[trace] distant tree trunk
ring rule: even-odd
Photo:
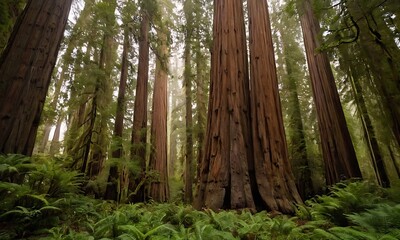
[[[250,67],[251,73],[250,84],[251,92],[250,96],[251,102],[252,129],[253,143],[254,163],[250,164],[250,177],[254,176],[253,171],[255,174],[254,182],[252,187],[253,195],[261,197],[256,199],[256,204],[259,208],[288,213],[293,212],[293,204],[302,202],[297,190],[289,161],[283,122],[278,86],[271,29],[268,10],[267,1],[252,0],[248,0],[248,4],[250,28]]]
[[[213,44],[211,62],[211,79],[210,94],[204,156],[201,163],[200,170],[199,188],[195,202],[195,207],[200,208],[204,207],[213,209],[228,208],[255,208],[248,168],[248,164],[252,159],[249,99],[249,90],[245,33],[242,0],[214,0]]]
[[[372,122],[368,112],[366,104],[363,93],[363,89],[360,82],[360,71],[365,71],[365,67],[360,69],[360,66],[364,63],[351,60],[349,53],[351,53],[346,49],[341,47],[340,52],[343,58],[340,64],[348,74],[351,84],[352,90],[356,103],[363,128],[364,137],[368,148],[372,163],[373,168],[378,182],[382,187],[389,187],[390,185],[389,179],[387,173],[385,169],[383,158],[381,152]]]
[[[192,45],[193,19],[193,12],[192,6],[193,4],[191,0],[186,0],[184,4],[184,9],[186,20],[186,31],[185,40],[184,61],[185,59],[184,77],[186,104],[186,144],[185,167],[184,171],[185,175],[185,182],[184,201],[187,203],[191,203],[193,198],[193,193],[192,189],[193,181],[192,169],[193,155],[193,137],[192,94],[192,68],[191,64],[192,60],[191,56],[192,52],[191,49]]]
[[[64,117],[61,114],[58,118],[51,143],[49,152],[51,156],[53,156],[58,153],[60,152],[60,146],[61,148],[60,140],[61,128]]]
[[[372,125],[372,122],[369,116],[364,98],[362,94],[362,88],[360,83],[358,79],[351,77],[352,81],[352,86],[354,95],[359,111],[358,111],[362,122],[364,135],[365,140],[367,143],[375,174],[379,184],[383,187],[390,187],[389,179],[385,169],[383,158],[380,150],[378,142],[375,135],[375,131]]]
[[[119,161],[123,156],[123,150],[122,139],[124,127],[125,103],[125,97],[128,74],[128,63],[129,41],[129,31],[125,28],[124,37],[124,42],[123,47],[121,69],[121,73],[119,85],[119,90],[117,100],[117,106],[113,137],[115,149],[112,149],[112,159]],[[126,187],[121,185],[122,170],[123,172],[124,170],[122,166],[115,165],[111,165],[109,173],[108,181],[104,198],[106,199],[113,200],[120,202],[121,200],[121,194],[124,187]]]
[[[313,196],[314,195],[312,182],[307,153],[306,141],[299,100],[297,86],[297,77],[294,73],[294,68],[298,67],[294,61],[290,57],[290,47],[284,43],[284,53],[286,65],[286,70],[288,75],[287,88],[289,93],[288,106],[290,114],[289,119],[289,125],[291,130],[289,132],[289,139],[292,149],[292,156],[293,158],[291,162],[297,188],[301,197],[304,200]],[[282,33],[282,38],[285,42],[286,37],[290,37]]]
[[[200,34],[197,33],[196,40],[197,38],[195,58],[196,64],[196,99],[197,99],[196,103],[197,109],[196,107],[197,115],[197,143],[198,141],[197,148],[197,179],[199,179],[200,168],[200,164],[204,154],[204,142],[206,122],[207,105],[206,104],[205,81],[204,77],[205,67],[203,54],[201,52],[200,38]]]
[[[400,49],[398,44],[392,36],[391,31],[384,20],[382,16],[376,16],[377,11],[367,11],[361,4],[356,1],[346,1],[345,4],[349,13],[359,30],[359,41],[357,42],[360,47],[365,59],[369,64],[373,77],[373,81],[381,96],[387,114],[390,119],[389,123],[394,137],[399,147],[400,145],[400,71]],[[351,24],[354,25],[353,21]]]
[[[69,66],[68,64],[64,63],[62,67],[62,70],[58,78],[55,83],[55,89],[53,94],[53,98],[50,104],[50,110],[54,112],[57,112],[57,104],[59,100],[62,86],[64,82],[64,76],[66,73],[67,69]],[[49,140],[49,137],[52,126],[54,121],[54,117],[50,117],[52,118],[46,120],[45,125],[44,133],[40,147],[38,150],[39,153],[44,153],[46,149],[47,144]],[[66,54],[71,54],[72,49],[72,45],[69,45],[68,49]]]
[[[331,185],[348,178],[362,178],[361,174],[344,115],[328,58],[326,53],[320,52],[317,50],[320,46],[318,38],[318,34],[320,30],[319,24],[314,15],[310,0],[305,0],[298,5],[306,52],[315,103],[317,111],[322,147],[323,158],[325,163],[325,173],[327,185]]]
[[[42,140],[40,145],[38,149],[39,154],[40,153],[44,153],[46,152],[46,148],[49,140],[50,134],[52,127],[52,126],[51,122],[47,122],[49,123],[45,123],[45,127],[44,127]]]
[[[145,199],[145,189],[144,184],[139,186],[140,182],[144,180],[146,168],[146,154],[147,132],[147,112],[148,90],[149,58],[149,18],[148,13],[144,10],[142,10],[142,15],[139,42],[139,56],[138,71],[136,93],[134,109],[134,117],[133,122],[131,144],[132,142],[131,157],[131,161],[138,161],[141,169],[140,178],[134,179],[131,175],[130,180],[129,187],[132,192],[136,192],[136,194],[132,196],[130,200],[134,202],[143,202]],[[135,188],[139,187],[139,189]]]
[[[166,202],[169,197],[168,170],[167,163],[167,105],[168,61],[168,57],[167,34],[164,29],[158,31],[159,40],[158,55],[156,62],[156,73],[154,87],[152,114],[151,137],[152,150],[150,155],[149,170],[153,173],[155,177],[150,184],[149,197],[157,202]]]
[[[33,150],[36,134],[49,85],[53,68],[55,63],[63,34],[72,2],[72,0],[61,0],[57,1],[47,0],[40,1],[30,0],[27,5],[16,24],[7,46],[0,59],[0,149],[0,153],[18,153],[27,155],[31,155]]]

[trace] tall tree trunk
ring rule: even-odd
[[[158,31],[159,40],[158,55],[156,62],[156,73],[154,87],[152,114],[151,137],[152,150],[151,152],[149,166],[149,171],[153,173],[155,177],[150,184],[149,197],[157,202],[166,202],[169,197],[168,170],[167,161],[167,102],[168,64],[168,57],[167,34],[165,29],[163,29]]]
[[[351,88],[354,96],[363,128],[364,137],[366,142],[369,153],[378,183],[383,187],[389,187],[390,185],[389,179],[385,169],[383,158],[378,142],[372,122],[368,112],[365,100],[363,94],[363,89],[360,82],[360,66],[357,64],[364,64],[361,62],[356,62],[350,58],[349,52],[347,49],[341,48],[340,51],[343,59],[340,65],[343,66],[344,70],[348,73],[351,84]],[[364,68],[361,68],[361,71],[366,72]],[[346,63],[342,62],[346,60]]]
[[[252,187],[254,196],[260,196],[255,198],[257,206],[263,209],[288,213],[293,212],[293,204],[302,202],[297,190],[289,162],[280,101],[278,87],[271,29],[268,10],[267,1],[248,0],[249,17],[250,27],[250,64],[251,76],[250,80],[251,96],[251,105],[252,127],[254,162],[250,164],[250,176],[256,176]]]
[[[286,71],[288,76],[287,87],[289,94],[288,104],[289,112],[289,124],[290,130],[288,135],[291,146],[292,160],[291,159],[292,168],[295,178],[296,185],[298,189],[299,193],[303,200],[307,199],[314,195],[313,186],[307,153],[306,141],[303,124],[299,98],[298,96],[297,81],[294,68],[298,68],[298,65],[290,58],[290,48],[288,44],[284,43],[283,49],[286,63]],[[282,32],[282,38],[284,42],[287,36]]]
[[[17,153],[31,155],[33,150],[36,134],[54,66],[58,52],[72,2],[72,0],[61,0],[57,1],[47,0],[40,1],[30,0],[18,21],[10,38],[9,42],[0,59],[0,130],[1,134],[0,139],[0,153]]]
[[[195,208],[205,207],[214,209],[227,208],[255,208],[251,187],[248,164],[252,159],[249,100],[249,90],[245,33],[242,0],[214,0],[213,44],[211,62],[211,81],[207,128],[205,142],[205,150],[200,169],[199,188],[195,202]]]
[[[360,47],[365,59],[369,64],[373,78],[374,83],[380,93],[384,105],[390,121],[391,128],[393,135],[396,140],[398,145],[400,146],[400,74],[399,70],[400,66],[400,50],[398,45],[392,37],[391,32],[382,16],[376,16],[374,12],[366,9],[357,1],[346,1],[345,3],[353,22],[359,30],[359,41],[357,42]]]
[[[146,155],[147,133],[147,116],[148,86],[149,62],[149,17],[146,10],[142,10],[142,15],[140,31],[139,46],[139,57],[137,81],[136,93],[134,109],[134,117],[133,122],[131,144],[132,142],[131,157],[131,161],[138,161],[141,169],[141,172],[138,179],[134,179],[131,175],[129,186],[130,190],[135,193],[130,200],[134,202],[143,202],[145,199],[145,189],[144,184],[140,184],[140,182],[144,181],[146,168]]]
[[[62,114],[58,117],[58,118],[51,143],[49,152],[51,156],[53,156],[58,153],[60,152],[60,146],[61,148],[60,139],[61,129],[62,123],[64,118]]]
[[[206,91],[204,74],[206,71],[204,62],[205,60],[201,51],[200,39],[200,34],[197,33],[196,40],[197,38],[195,58],[196,64],[196,99],[197,99],[196,103],[197,121],[196,126],[197,124],[197,176],[197,181],[199,178],[201,162],[204,155],[204,142],[206,122],[207,110],[206,99],[206,95],[205,91]]]
[[[184,57],[185,61],[184,76],[186,108],[186,143],[185,166],[185,182],[184,201],[187,203],[191,203],[193,198],[193,193],[192,189],[193,181],[192,167],[193,157],[193,136],[192,95],[192,68],[191,64],[192,60],[191,56],[192,52],[191,50],[192,44],[193,29],[192,22],[193,24],[192,6],[193,4],[191,0],[186,0],[184,4],[184,9],[186,20],[186,29],[185,44]]]
[[[129,41],[129,32],[126,28],[124,31],[124,40],[122,56],[121,71],[118,96],[117,99],[117,106],[115,122],[114,127],[114,143],[115,149],[112,149],[112,158],[115,160],[120,161],[123,156],[123,150],[122,139],[124,127],[125,103],[125,97],[128,74],[128,63]],[[104,198],[107,199],[114,200],[119,202],[121,199],[121,194],[125,186],[121,186],[121,181],[122,173],[125,169],[120,165],[114,165],[116,164],[110,166],[108,181]]]
[[[310,0],[305,0],[298,5],[306,52],[307,59],[315,103],[317,111],[322,147],[322,151],[325,164],[325,173],[327,185],[331,185],[348,178],[362,178],[359,167],[342,108],[327,54],[317,50],[320,46],[318,38],[318,34],[320,30],[319,24],[314,15]]]

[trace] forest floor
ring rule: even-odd
[[[381,188],[375,184],[367,181],[340,183],[330,188],[330,193],[318,196],[306,201],[304,205],[294,206],[295,212],[292,216],[284,215],[271,215],[266,211],[254,213],[248,210],[227,210],[213,211],[209,209],[198,211],[192,207],[178,202],[159,204],[154,202],[131,204],[118,204],[112,201],[101,200],[86,196],[81,192],[82,177],[75,172],[67,171],[61,167],[53,164],[33,163],[27,158],[14,156],[7,159],[0,157],[0,239],[69,239],[73,240],[102,239],[202,239],[206,240],[235,239],[342,239],[392,240],[400,239],[400,192],[398,188]]]

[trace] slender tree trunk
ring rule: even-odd
[[[54,134],[51,143],[50,147],[50,151],[49,152],[51,156],[53,156],[58,153],[60,152],[60,146],[61,148],[60,140],[61,128],[63,120],[64,119],[63,115],[60,115],[58,118],[54,132]]]
[[[192,11],[193,11],[192,6],[193,4],[191,0],[186,0],[184,4],[184,8],[186,20],[186,29],[184,57],[185,61],[184,77],[186,105],[186,144],[185,167],[185,182],[184,201],[187,203],[191,203],[193,198],[193,192],[192,188],[193,182],[192,168],[193,156],[193,126],[192,93],[192,68],[191,64],[192,60],[191,54],[193,25],[192,27],[193,20]]]
[[[49,122],[50,123],[46,123],[44,128],[42,140],[38,150],[39,153],[44,153],[46,152],[46,148],[49,140],[50,134],[52,128],[52,124]]]
[[[147,133],[147,116],[148,86],[149,62],[149,18],[148,13],[144,10],[142,10],[142,17],[140,30],[139,47],[139,56],[138,71],[136,93],[135,102],[131,144],[132,142],[131,157],[132,161],[138,161],[141,169],[141,173],[137,179],[130,177],[129,187],[131,191],[136,193],[130,200],[134,202],[143,202],[145,199],[145,191],[144,184],[139,185],[141,181],[144,181],[146,168],[146,155]],[[139,189],[135,188],[139,187]]]
[[[197,115],[197,143],[198,141],[197,148],[197,181],[199,178],[201,162],[204,155],[204,142],[206,122],[206,116],[207,110],[205,90],[205,82],[204,75],[205,69],[204,59],[201,52],[200,39],[200,34],[197,34],[197,47],[195,55],[196,67],[196,96],[197,100],[196,103],[197,109],[196,107]]]
[[[153,172],[156,177],[152,181],[150,185],[149,196],[152,199],[157,202],[166,202],[169,197],[168,170],[167,161],[167,102],[168,64],[168,57],[167,34],[164,29],[158,31],[159,40],[160,42],[156,66],[156,73],[154,87],[152,114],[151,137],[151,142],[153,150],[151,152],[149,166],[149,171]]]
[[[199,188],[195,203],[196,208],[206,207],[211,209],[230,208],[255,208],[251,187],[248,164],[252,159],[249,100],[249,90],[245,33],[242,0],[215,0],[214,5],[213,44],[211,62],[211,81],[207,128],[205,142],[205,150],[200,169]]]
[[[348,49],[342,49],[340,52],[346,63],[341,64],[341,66],[346,66],[347,69],[345,69],[348,73],[351,84],[352,89],[357,106],[359,115],[362,123],[365,141],[366,141],[369,152],[371,158],[372,164],[378,183],[383,187],[389,187],[390,185],[389,179],[385,169],[384,163],[380,148],[376,137],[374,128],[372,124],[372,121],[369,115],[366,104],[363,94],[363,90],[360,82],[358,66],[357,62],[349,61],[351,59],[347,50]]]
[[[305,137],[299,98],[298,93],[296,75],[294,75],[294,68],[299,67],[290,59],[289,46],[284,43],[284,53],[286,65],[286,70],[288,75],[287,88],[289,95],[288,103],[290,111],[289,124],[291,131],[289,131],[289,140],[291,144],[292,154],[293,158],[291,162],[297,188],[298,188],[299,193],[303,200],[307,199],[314,195],[313,186],[307,153],[306,139]],[[284,41],[289,36],[286,36],[282,33]]]
[[[49,85],[53,68],[55,63],[63,34],[72,2],[72,0],[61,0],[57,1],[47,0],[40,1],[34,0],[30,0],[16,24],[7,46],[0,59],[0,130],[1,134],[0,139],[0,153],[17,153],[31,155],[33,150],[36,134]]]
[[[400,74],[399,70],[400,66],[400,50],[398,45],[392,37],[390,33],[391,31],[383,20],[382,16],[375,16],[372,11],[368,11],[357,1],[346,1],[345,3],[349,14],[359,30],[359,39],[358,43],[366,61],[368,62],[373,76],[373,80],[382,98],[383,103],[389,116],[392,133],[398,144],[400,147]]]
[[[317,52],[319,46],[318,34],[320,30],[319,24],[314,15],[310,0],[305,0],[298,5],[305,46],[313,93],[317,111],[319,128],[321,139],[323,156],[325,163],[325,173],[327,185],[331,185],[348,178],[362,178],[354,149],[346,123],[343,111],[335,84],[334,78],[327,55],[322,52]]]
[[[267,3],[266,1],[248,0],[249,17],[250,27],[250,47],[251,75],[250,84],[251,92],[250,96],[251,100],[252,131],[253,141],[254,163],[250,164],[250,177],[254,176],[251,172],[255,173],[255,180],[256,184],[253,183],[253,195],[260,196],[255,198],[256,203],[259,208],[288,213],[293,212],[293,204],[302,202],[297,190],[289,162],[280,101],[278,87],[270,22]]]
[[[124,37],[124,42],[123,47],[121,68],[121,72],[117,102],[117,108],[114,129],[114,145],[116,148],[112,150],[112,158],[120,161],[124,154],[123,153],[122,139],[124,127],[125,103],[125,97],[128,74],[128,63],[129,41],[129,31],[125,28]],[[108,181],[104,198],[107,199],[114,200],[119,202],[121,199],[121,194],[125,186],[121,186],[122,174],[124,170],[122,166],[114,165],[110,166]]]

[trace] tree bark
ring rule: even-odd
[[[156,73],[154,87],[152,114],[151,137],[152,150],[151,152],[149,166],[149,171],[153,173],[154,178],[150,184],[149,197],[157,202],[166,202],[169,198],[168,170],[167,161],[167,102],[168,64],[168,57],[167,34],[164,29],[158,31],[159,41],[158,51],[159,55],[156,61]]]
[[[53,156],[58,153],[60,152],[60,146],[61,148],[60,140],[61,128],[64,117],[61,114],[58,118],[51,143],[49,152],[51,156]]]
[[[114,131],[113,135],[115,144],[113,144],[116,148],[112,150],[112,158],[117,161],[120,161],[124,154],[123,150],[122,139],[124,127],[125,105],[125,97],[128,75],[128,63],[129,41],[129,32],[126,28],[124,31],[124,40],[122,56],[121,71],[117,101],[117,106],[115,122],[114,127]],[[120,165],[112,165],[109,171],[108,182],[104,198],[106,199],[113,200],[120,202],[121,200],[121,196],[124,186],[120,183],[122,183],[122,173],[125,169]]]
[[[40,1],[36,0],[30,0],[27,5],[16,24],[7,46],[0,59],[0,132],[2,133],[0,137],[0,153],[18,153],[27,155],[31,155],[33,150],[36,134],[49,84],[68,17],[72,0],[61,0],[57,1],[47,0]]]
[[[206,207],[211,209],[230,208],[255,208],[255,204],[253,199],[248,168],[248,163],[252,158],[250,122],[248,70],[247,69],[247,57],[242,0],[215,0],[214,5],[213,44],[211,62],[211,82],[204,156],[201,163],[200,170],[199,188],[195,203],[196,208]]]
[[[361,174],[344,115],[328,58],[326,53],[317,51],[320,46],[318,38],[318,34],[320,30],[319,24],[314,15],[310,0],[304,0],[298,6],[306,51],[307,60],[309,69],[315,104],[316,105],[322,148],[323,157],[325,164],[325,173],[327,185],[331,185],[348,178],[362,178]]]
[[[184,173],[185,175],[185,182],[184,201],[187,203],[191,203],[193,199],[193,192],[192,188],[193,182],[192,166],[193,158],[193,123],[192,96],[192,68],[191,64],[192,60],[191,54],[192,54],[191,48],[192,48],[193,16],[192,10],[193,12],[192,6],[193,4],[191,0],[186,0],[184,4],[184,9],[186,20],[186,28],[185,43],[184,58],[185,62],[184,75],[185,92],[186,108],[186,144],[185,167]]]
[[[256,204],[259,208],[274,211],[289,213],[293,212],[293,204],[302,202],[297,190],[289,162],[280,101],[278,87],[271,29],[268,10],[267,1],[248,0],[249,17],[250,27],[250,64],[251,76],[250,80],[251,96],[251,105],[252,127],[254,162],[250,164],[250,176],[255,176],[253,187],[253,194],[255,197]]]
[[[141,181],[145,178],[146,164],[146,155],[147,133],[147,116],[148,86],[149,62],[149,17],[147,11],[142,10],[142,15],[140,31],[139,46],[139,57],[137,81],[135,102],[134,109],[134,117],[133,122],[131,144],[132,142],[131,155],[131,161],[138,161],[142,172],[139,174],[139,178],[135,179],[131,176],[130,179],[129,187],[132,192],[136,192],[136,195],[133,195],[130,200],[134,202],[143,202],[145,199],[145,189],[143,185],[136,190]]]

